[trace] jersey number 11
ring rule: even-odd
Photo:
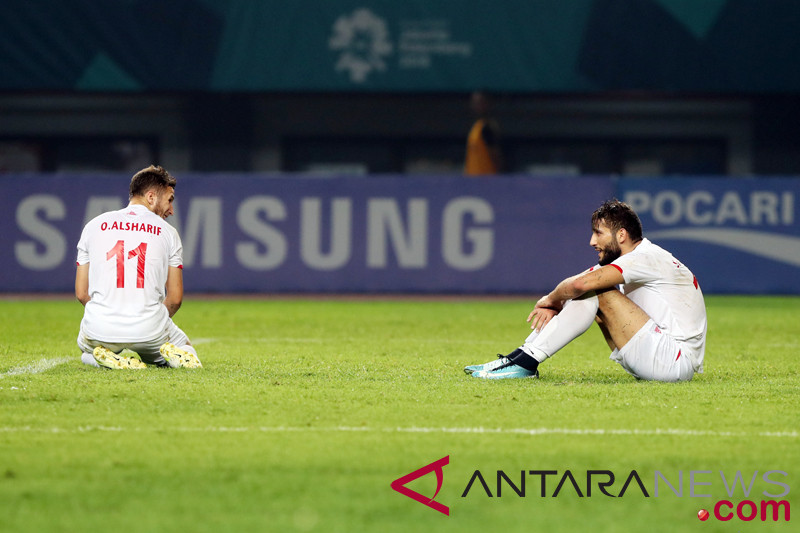
[[[125,278],[124,274],[125,268],[125,249],[123,240],[119,240],[112,249],[107,252],[107,260],[110,260],[116,256],[117,284],[117,288],[124,288],[125,284]],[[144,289],[144,274],[147,243],[142,242],[135,248],[129,251],[127,255],[127,259],[137,257],[137,273],[136,288]]]

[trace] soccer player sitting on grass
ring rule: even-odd
[[[520,347],[508,354],[486,364],[467,366],[464,370],[475,378],[494,379],[538,377],[538,366],[584,332],[596,321],[612,351],[610,358],[638,379],[672,382],[691,380],[695,372],[702,372],[707,325],[704,298],[693,273],[669,253],[642,236],[641,222],[631,207],[619,200],[606,201],[593,213],[591,245],[598,253],[599,265],[559,283],[554,290],[540,299],[528,317],[533,332]]]
[[[151,166],[134,174],[130,184],[130,203],[126,208],[102,214],[90,221],[84,228],[77,247],[76,297],[85,307],[77,342],[82,352],[82,362],[91,366],[115,369],[146,369],[146,363],[161,366],[194,368],[202,366],[185,333],[175,325],[171,318],[181,306],[183,295],[182,264],[182,244],[177,231],[164,220],[173,213],[175,178],[160,166]],[[125,349],[136,352],[141,359],[120,353]]]

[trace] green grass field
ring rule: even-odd
[[[516,347],[527,334],[525,319],[534,300],[352,301],[297,299],[204,301],[189,295],[175,320],[195,342],[205,369],[110,371],[82,366],[75,343],[82,308],[75,300],[0,301],[0,532],[96,531],[255,532],[274,531],[505,531],[598,531],[707,532],[796,531],[799,518],[740,521],[698,520],[697,513],[721,500],[759,502],[783,491],[795,514],[800,512],[800,402],[798,370],[800,298],[710,297],[706,372],[685,384],[638,383],[610,360],[599,331],[595,327],[541,367],[542,379],[487,382],[464,375],[463,365],[489,360]],[[443,487],[435,499],[451,509],[448,517],[390,489],[391,481],[447,455]],[[616,496],[633,470],[639,474],[650,498],[634,482],[621,498],[602,495],[595,479],[591,497],[585,496],[588,470],[609,470],[618,478],[607,490]],[[541,477],[527,474],[524,498],[505,483],[497,496],[497,471],[503,471],[520,489],[522,471],[553,470],[559,474],[546,476],[546,496],[541,497]],[[432,497],[437,476],[429,474],[408,484],[414,490]],[[738,471],[751,490],[746,498],[740,484],[731,498],[726,491]],[[568,469],[583,494],[581,498],[568,480],[556,497],[551,496]],[[462,496],[476,469],[484,476],[492,497],[477,482]],[[683,496],[661,484],[658,498],[652,492],[659,471]]]

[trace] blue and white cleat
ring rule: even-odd
[[[507,364],[496,366],[491,369],[486,369],[471,373],[472,377],[484,379],[501,379],[524,378],[538,378],[539,374],[538,370],[532,371],[526,369],[509,361]]]
[[[485,370],[491,370],[498,367],[506,364],[510,362],[509,357],[501,354],[497,354],[498,358],[489,362],[483,364],[475,365],[471,365],[464,367],[464,373],[471,374]]]
[[[501,366],[505,366],[511,363],[513,358],[525,354],[521,348],[517,348],[507,355],[497,354],[499,358],[481,365],[471,365],[464,368],[465,373],[470,374],[481,371],[488,371],[493,370]]]

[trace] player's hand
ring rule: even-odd
[[[531,323],[531,329],[539,331],[542,328],[555,316],[556,316],[563,306],[562,302],[555,301],[550,299],[549,295],[545,295],[536,303],[534,308],[528,317],[527,322]]]
[[[531,329],[538,331],[542,329],[551,319],[559,313],[556,309],[543,307],[535,307],[528,317],[527,322],[531,323]]]

